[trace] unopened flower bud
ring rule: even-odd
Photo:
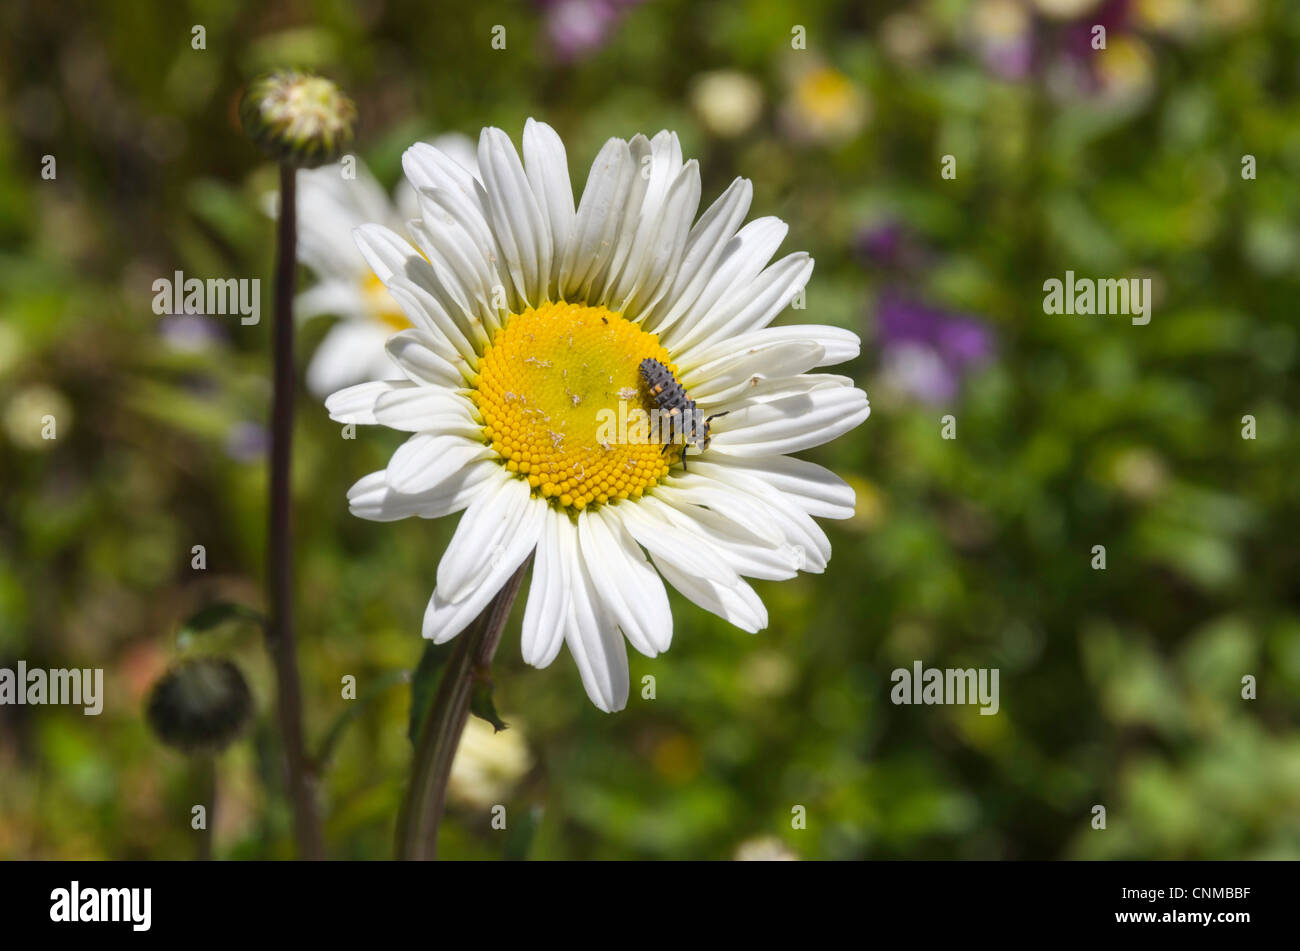
[[[240,103],[240,116],[245,132],[270,156],[279,162],[299,168],[313,168],[334,161],[352,140],[356,109],[351,100],[331,81],[322,77],[291,70],[281,70],[259,77],[250,83]]]
[[[164,743],[188,753],[213,753],[224,749],[242,732],[252,713],[253,703],[249,688],[239,668],[229,660],[205,658],[181,663],[165,673],[155,685],[147,702],[146,717],[151,728]]]

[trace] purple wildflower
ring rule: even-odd
[[[230,458],[238,462],[249,463],[260,461],[265,457],[269,449],[270,442],[267,427],[250,421],[242,421],[235,424],[226,434],[225,451]]]
[[[546,33],[559,58],[566,61],[576,60],[594,51],[605,43],[626,11],[644,0],[534,0],[544,12]]]
[[[892,291],[886,291],[879,298],[877,310],[878,340],[884,373],[897,385],[917,398],[930,403],[945,403],[955,397],[964,378],[975,369],[991,360],[996,352],[996,338],[991,328],[978,318],[955,314],[917,302]]]
[[[225,335],[217,320],[204,315],[183,313],[164,315],[159,322],[159,331],[165,343],[175,350],[190,353],[201,352],[224,340]]]
[[[897,219],[890,218],[860,229],[853,239],[853,249],[857,257],[863,264],[884,269],[904,270],[922,266],[929,256],[928,251],[909,228]]]

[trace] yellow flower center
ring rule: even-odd
[[[653,358],[674,369],[658,338],[604,307],[558,302],[510,316],[481,358],[472,398],[484,419],[484,434],[510,470],[526,478],[536,494],[575,510],[616,499],[636,498],[666,475],[679,454],[653,438],[653,430],[638,430],[651,438],[638,439],[635,418],[655,406],[639,374],[642,359]]]
[[[362,284],[362,295],[371,318],[397,331],[407,330],[413,326],[391,295],[384,284],[374,273],[370,271]]]

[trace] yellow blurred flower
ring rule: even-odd
[[[1138,26],[1157,32],[1170,33],[1184,33],[1196,28],[1200,13],[1191,0],[1139,0],[1134,11],[1135,20]]]
[[[866,93],[843,72],[822,63],[796,69],[793,75],[788,96],[781,114],[791,136],[798,140],[818,142],[837,142],[851,139],[863,129],[869,119],[870,107]]]
[[[1155,57],[1149,46],[1140,38],[1129,34],[1110,37],[1105,54],[1097,60],[1097,74],[1102,86],[1103,95],[1111,99],[1129,101],[1144,98],[1153,90],[1155,83]]]

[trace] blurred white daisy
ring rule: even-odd
[[[799,856],[776,836],[763,836],[742,842],[737,848],[734,857],[735,861],[799,861]]]
[[[454,758],[448,784],[448,794],[450,798],[467,805],[484,808],[501,803],[533,765],[525,737],[515,717],[510,717],[510,728],[499,732],[485,720],[472,715],[467,722]]]
[[[607,712],[626,705],[629,675],[624,640],[649,657],[669,648],[673,625],[664,579],[695,603],[751,633],[766,626],[767,611],[744,577],[782,579],[825,569],[831,546],[812,516],[847,519],[855,508],[852,488],[823,467],[786,455],[827,442],[860,424],[869,414],[867,398],[847,377],[807,372],[856,357],[860,340],[848,330],[825,326],[768,326],[805,287],[814,263],[801,251],[767,264],[788,231],[778,218],[762,217],[742,226],[753,194],[749,181],[738,178],[693,225],[702,188],[696,161],[684,162],[674,133],[609,140],[595,159],[576,211],[564,145],[551,127],[529,119],[523,136],[523,162],[505,132],[485,128],[478,144],[479,179],[437,148],[419,143],[404,153],[404,171],[417,193],[422,218],[409,224],[416,247],[380,223],[357,229],[357,244],[414,326],[391,337],[386,347],[404,378],[355,385],[326,400],[333,419],[412,432],[386,468],[362,478],[348,493],[354,515],[381,521],[465,512],[437,569],[436,586],[424,616],[423,635],[440,643],[456,636],[477,616],[530,554],[536,553],[523,625],[522,650],[526,662],[544,668],[567,643],[592,702]],[[682,465],[682,449],[641,438],[610,440],[601,428],[607,412],[656,408],[640,369],[648,358],[674,374],[706,416],[725,412]]]
[[[298,259],[312,271],[316,280],[296,300],[295,313],[300,320],[329,314],[341,318],[325,335],[306,369],[307,388],[321,398],[353,383],[396,375],[398,371],[383,349],[389,336],[412,325],[365,262],[352,237],[354,228],[377,221],[399,233],[406,232],[406,222],[420,214],[414,191],[405,180],[399,184],[391,200],[361,160],[351,155],[347,166],[340,162],[298,173]],[[466,135],[448,134],[432,140],[437,147],[472,172],[477,173],[474,145]],[[271,196],[269,207],[274,214],[276,196]]]

